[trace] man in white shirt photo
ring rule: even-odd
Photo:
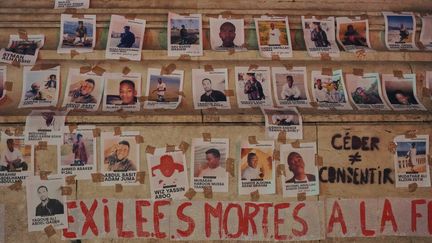
[[[243,180],[260,179],[263,177],[263,173],[257,168],[258,162],[258,158],[256,154],[252,152],[247,155],[247,161],[248,165],[242,172],[241,179]]]
[[[210,176],[215,177],[225,177],[227,173],[225,169],[226,168],[221,167],[220,163],[221,155],[219,150],[214,148],[213,148],[206,150],[206,158],[207,162],[206,164],[206,168],[200,171],[198,177]]]
[[[14,146],[14,139],[7,139],[6,144],[7,142],[7,148],[2,152],[0,160],[1,162],[0,167],[0,171],[16,171],[14,170],[20,169],[23,171],[27,171],[28,167],[27,162],[23,161],[23,157],[21,152],[16,148]]]
[[[298,87],[297,86],[293,86],[293,82],[294,82],[293,78],[291,75],[287,75],[289,76],[286,76],[287,83],[282,86],[281,97],[284,100],[299,100],[300,98],[301,93]]]
[[[315,83],[314,93],[315,97],[318,102],[328,102],[329,100],[329,96],[327,90],[322,86],[322,82],[321,79],[317,79]]]
[[[269,34],[268,45],[280,45],[280,39],[281,33],[279,29],[276,29],[274,23],[270,23],[270,29]]]
[[[158,83],[156,89],[152,91],[152,93],[156,92],[157,96],[157,102],[164,102],[165,100],[165,92],[167,88],[167,86],[165,82],[163,82],[161,78],[158,78]]]

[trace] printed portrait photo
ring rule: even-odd
[[[268,46],[273,46],[288,45],[288,38],[286,26],[286,22],[283,20],[278,20],[280,21],[274,20],[258,20],[259,37],[260,45]]]
[[[299,115],[296,111],[292,110],[287,110],[281,111],[275,110],[271,110],[263,109],[267,111],[266,112],[267,117],[271,125],[284,126],[289,126],[300,125],[300,120]]]
[[[274,74],[275,79],[276,91],[277,98],[280,100],[294,101],[299,100],[308,100],[307,93],[308,92],[305,88],[304,78],[305,78],[303,73],[297,73],[287,72],[285,73],[278,73]]]
[[[174,18],[170,19],[170,31],[171,37],[170,42],[171,44],[188,45],[200,45],[200,24],[201,19],[195,18],[187,18],[181,17],[179,18]]]
[[[19,35],[10,35],[8,46],[5,48],[0,49],[0,62],[12,64],[13,62],[17,62],[21,65],[34,65],[38,56],[39,50],[43,47],[45,40],[45,35],[42,34],[38,35],[27,35],[27,39],[21,39]]]
[[[414,30],[414,20],[412,16],[393,15],[389,15],[388,17],[387,15],[387,22],[388,24],[387,28],[388,30],[387,35],[387,39],[389,43],[395,43],[399,44],[408,43],[412,42],[415,33],[413,32]]]
[[[63,136],[63,143],[60,147],[61,155],[61,166],[76,166],[95,165],[94,139],[92,134],[81,132],[77,132],[75,133],[65,133]]]
[[[211,46],[213,50],[221,51],[225,51],[230,49],[241,50],[247,50],[243,46],[245,42],[244,23],[244,19],[223,19],[209,18],[210,22],[210,38]]]
[[[338,103],[342,103],[346,102],[343,88],[343,84],[340,79],[333,80],[331,76],[321,75],[313,77],[313,91],[315,98],[317,102]]]
[[[272,170],[274,169],[272,166],[273,163],[272,158],[273,148],[248,148],[246,147],[241,149],[241,162],[240,167],[241,175],[241,180],[271,180],[273,177]]]
[[[165,102],[176,102],[180,99],[178,93],[180,89],[181,82],[181,78],[176,76],[156,75],[151,75],[150,78],[149,95],[148,101]]]
[[[127,75],[123,75],[120,73],[105,74],[104,98],[103,105],[103,110],[110,111],[115,111],[120,109],[124,109],[126,111],[137,111],[140,109],[140,105],[138,99],[141,95],[141,74],[137,73],[130,73]]]
[[[413,81],[411,80],[400,80],[396,79],[398,80],[385,80],[384,85],[385,91],[389,100],[391,104],[402,105],[406,105],[406,106],[419,104],[414,95],[413,86]]]
[[[349,18],[343,17],[336,17],[337,25],[337,39],[338,41],[346,51],[355,51],[360,49],[367,50],[370,48],[369,37],[369,31],[368,20],[353,20]]]
[[[398,159],[397,162],[398,166],[397,169],[397,173],[426,173],[427,154],[426,153],[426,141],[407,141],[403,142],[398,142],[397,145],[397,151],[396,149]]]
[[[113,136],[105,138],[104,143],[103,151],[104,159],[103,167],[105,172],[109,171],[114,172],[137,171],[138,169],[139,158],[136,150],[137,149],[135,137],[123,137]]]
[[[24,77],[23,84],[23,89],[21,100],[19,107],[38,107],[55,106],[58,100],[60,84],[59,80],[60,70],[60,66],[56,66],[58,67],[47,70],[33,71],[32,72],[30,67],[25,67],[23,77]]]
[[[33,56],[37,54],[36,53],[37,49],[42,47],[44,41],[40,40],[24,40],[18,39],[20,40],[12,40],[10,44],[5,50],[16,54],[29,55]]]
[[[227,148],[226,144],[219,144],[221,145],[213,144],[210,145],[206,144],[196,145],[194,149],[194,177],[226,177],[227,175],[225,164],[227,157]]]
[[[141,48],[142,39],[143,33],[144,28],[142,23],[138,22],[134,22],[133,20],[129,20],[121,16],[113,15],[110,25],[109,47],[111,48],[115,47],[120,48]]]
[[[306,149],[296,149],[292,148],[292,149],[285,151],[281,151],[281,164],[285,164],[286,179],[284,183],[301,183],[316,182],[318,178],[316,177],[317,168],[315,165],[315,154],[316,152],[314,148]]]
[[[93,74],[80,74],[79,69],[69,69],[68,81],[66,87],[65,95],[63,103],[63,106],[69,109],[77,109],[79,108],[89,110],[97,110],[99,106],[103,91],[104,77]]]
[[[26,146],[24,142],[24,137],[19,137],[9,136],[2,132],[0,147],[0,172],[26,172],[33,173],[32,154],[32,146]]]
[[[381,97],[380,87],[379,76],[365,74],[363,77],[352,75],[347,75],[347,90],[351,96],[355,104],[383,104],[383,101]]]
[[[71,15],[65,14],[61,14],[61,30],[60,41],[58,49],[59,53],[68,53],[72,49],[79,50],[83,52],[91,52],[93,49],[95,43],[96,15],[85,15],[84,18],[75,18]]]
[[[304,33],[305,37],[305,41],[310,42],[308,43],[313,43],[314,47],[330,47],[332,43],[328,40],[332,38],[330,34],[330,30],[335,27],[329,26],[329,22],[325,21],[320,21],[316,20],[314,21],[305,21],[304,26],[304,30],[306,30]]]
[[[224,93],[228,88],[228,73],[227,69],[216,69],[212,71],[207,72],[203,69],[192,69],[192,84],[194,104],[195,109],[203,109],[211,107],[220,108],[230,108],[229,98]]]

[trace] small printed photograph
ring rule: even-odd
[[[181,101],[181,97],[179,94],[183,89],[183,71],[176,70],[172,73],[168,75],[160,75],[160,69],[149,68],[148,71],[147,82],[146,95],[148,98],[148,100],[144,102],[144,108],[151,109],[163,108],[164,109],[176,109]]]
[[[258,144],[243,144],[241,150],[239,169],[240,174],[239,179],[239,195],[247,194],[258,189],[260,194],[273,194],[275,191],[274,181],[275,183],[275,167],[272,155],[273,157],[274,141],[258,141]]]
[[[5,84],[7,75],[7,67],[5,66],[0,66],[0,101],[4,98],[6,97],[6,92],[7,92],[5,88]]]
[[[95,45],[96,21],[96,15],[86,15],[82,18],[76,18],[69,14],[61,14],[61,25],[60,40],[58,48],[58,53],[70,53],[71,49],[80,52],[92,52]]]
[[[209,18],[210,26],[210,41],[212,50],[221,51],[228,51],[233,49],[236,51],[244,51],[248,50],[244,47],[245,43],[244,20],[242,19],[226,19],[221,17],[219,18]]]
[[[424,106],[418,101],[416,94],[416,79],[415,74],[404,74],[402,79],[394,76],[395,75],[387,74],[382,74],[383,81],[383,85],[385,97],[389,103],[392,109],[397,110],[425,110]]]
[[[98,109],[102,96],[104,85],[104,77],[97,75],[93,73],[87,73],[81,74],[79,69],[74,69],[70,68],[69,71],[65,95],[63,103],[63,107],[65,107],[69,110],[74,109],[83,109],[89,111],[94,111]]]
[[[15,62],[21,65],[34,65],[37,59],[39,50],[43,47],[45,39],[45,35],[28,35],[26,39],[22,39],[17,35],[10,35],[9,43],[7,48],[2,48],[0,51],[0,62],[11,64]]]
[[[334,17],[329,17],[325,20],[319,20],[314,17],[310,18],[305,18],[305,16],[302,16],[302,21],[304,37],[305,42],[309,55],[313,57],[320,57],[322,53],[327,53],[333,57],[338,57],[340,54],[335,38],[335,22]]]
[[[337,27],[337,40],[342,47],[347,51],[368,50],[370,49],[369,34],[369,25],[367,19],[363,20],[353,20],[349,18],[343,17],[336,17]]]
[[[288,18],[264,17],[260,17],[262,18],[255,19],[256,33],[257,31],[258,41],[260,52],[263,57],[272,57],[272,55],[277,55],[280,57],[292,57],[292,49],[288,22]]]
[[[273,106],[273,102],[271,92],[270,67],[260,67],[257,69],[251,69],[250,71],[248,67],[235,67],[236,83],[236,87],[237,99],[239,108],[249,108],[263,106]]]
[[[272,67],[273,85],[274,93],[276,97],[276,101],[277,105],[282,106],[291,106],[306,107],[310,107],[309,101],[310,103],[309,93],[306,84],[306,67],[293,67],[290,71],[282,67]]]
[[[137,19],[132,20],[120,15],[112,15],[111,18],[110,27],[107,41],[108,45],[106,51],[106,57],[110,59],[118,59],[123,58],[137,61],[141,60],[141,52],[142,48],[146,22],[145,20]]]
[[[23,87],[21,99],[20,103],[18,108],[47,107],[52,106],[56,106],[58,101],[60,89],[60,66],[59,66],[45,70],[32,71],[30,66],[25,66],[23,70]]]
[[[342,70],[334,70],[332,76],[326,75],[322,75],[321,71],[312,71],[312,85],[313,89],[312,92],[314,101],[318,102],[319,109],[328,109],[332,108],[345,110],[352,109],[348,102],[342,74]]]
[[[68,9],[72,8],[79,9],[88,9],[90,4],[90,0],[55,0],[55,4],[54,9]]]
[[[230,109],[229,97],[226,96],[224,92],[228,89],[228,73],[227,69],[215,69],[215,70],[206,72],[204,69],[192,69],[192,83],[194,103],[195,109],[205,109],[210,107],[214,107],[220,109]]]
[[[185,154],[177,147],[171,152],[167,152],[165,147],[161,148],[156,148],[154,154],[147,153],[147,161],[150,179],[151,197],[153,199],[185,199],[184,194],[189,190]]]
[[[303,139],[302,118],[298,111],[295,107],[287,107],[285,108],[261,108],[263,114],[265,118],[265,122],[266,130],[267,135],[272,138],[277,139],[279,135],[279,133],[283,131],[286,132],[286,139]]]
[[[141,73],[130,73],[126,75],[119,73],[110,73],[105,75],[105,83],[103,95],[103,111],[116,111],[121,109],[127,111],[140,111],[140,104],[137,98],[141,96]]]
[[[30,145],[26,145],[24,140],[24,136],[10,136],[4,132],[1,132],[0,151],[0,185],[8,186],[18,181],[24,181],[27,176],[33,175],[34,171],[34,162],[33,147]]]
[[[46,110],[32,110],[30,114],[26,117],[26,123],[24,132],[25,138],[25,144],[31,144],[36,145],[40,141],[46,141],[50,145],[59,145],[62,141],[62,130],[65,125],[66,114],[67,112],[56,111]]]
[[[427,51],[428,50],[432,50],[432,15],[427,15],[429,16],[424,16],[420,19],[422,19],[422,27],[419,41],[420,41]]]
[[[54,178],[50,178],[47,180],[42,180],[38,177],[32,176],[27,178],[26,188],[27,202],[28,228],[28,232],[37,231],[41,231],[48,226],[51,225],[56,229],[62,229],[67,228],[66,203],[66,196],[61,196],[61,188],[64,184],[64,177]]]
[[[122,131],[121,135],[115,135],[111,132],[101,132],[101,152],[100,156],[101,160],[100,169],[104,176],[104,180],[101,185],[108,186],[117,184],[130,185],[138,185],[137,178],[137,172],[140,171],[140,152],[139,145],[136,141],[136,137],[140,133],[137,131]]]
[[[182,54],[186,54],[192,56],[203,56],[202,37],[202,19],[201,14],[192,14],[188,16],[184,16],[173,13],[169,13],[168,18],[168,24],[169,22],[168,31],[168,56],[179,56]]]
[[[294,197],[301,193],[306,193],[306,195],[319,195],[318,167],[315,165],[316,143],[301,143],[299,148],[293,148],[291,144],[282,144],[280,150],[280,163],[285,165],[285,176],[282,176],[282,185],[284,197]]]
[[[218,192],[228,192],[228,173],[226,170],[226,161],[229,155],[229,139],[218,139],[212,138],[211,141],[205,141],[202,138],[198,139],[193,139],[192,144],[192,165],[191,172],[193,180],[193,187],[201,192],[204,186],[211,186],[213,191]]]
[[[361,110],[368,109],[388,110],[390,109],[387,105],[383,100],[382,95],[380,79],[378,73],[367,73],[362,76],[358,76],[353,74],[346,74],[346,79],[347,90],[350,96],[351,100],[356,107]]]
[[[386,29],[385,34],[385,39],[386,45],[389,50],[399,50],[401,49],[416,50],[417,48],[415,44],[415,30],[416,32],[415,19],[413,13],[404,13],[400,14],[388,12],[383,12],[385,20]]]
[[[420,187],[431,187],[429,164],[428,165],[429,145],[429,135],[417,135],[417,137],[413,139],[408,139],[403,136],[398,136],[394,138],[394,141],[397,145],[396,152],[394,156],[395,169],[396,175],[396,187],[408,187],[408,185],[415,182]]]
[[[96,139],[93,135],[93,130],[96,126],[80,126],[71,133],[67,127],[67,131],[63,135],[63,143],[58,147],[58,156],[59,160],[58,167],[59,174],[67,176],[72,175],[76,175],[76,179],[80,180],[83,179],[91,179],[91,173],[96,172]]]

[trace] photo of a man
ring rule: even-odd
[[[82,138],[84,136],[83,135],[78,133],[77,135],[76,133],[76,139],[73,144],[72,147],[72,151],[74,155],[74,161],[72,165],[86,165],[88,161],[88,156],[86,146]]]
[[[259,169],[257,167],[258,163],[258,159],[257,154],[252,152],[247,155],[247,167],[242,171],[241,178],[243,180],[260,179],[264,177],[264,176],[263,172]]]
[[[299,88],[297,86],[293,86],[294,81],[293,76],[289,75],[287,76],[286,77],[286,85],[285,83],[282,87],[281,95],[280,93],[282,99],[287,100],[299,100],[300,98],[301,93]]]
[[[131,48],[135,42],[135,34],[130,31],[130,26],[124,26],[124,32],[120,34],[120,42],[117,46],[117,47],[122,48]]]
[[[64,207],[62,203],[58,200],[53,198],[49,198],[48,190],[47,186],[42,185],[37,188],[37,192],[39,196],[41,202],[36,208],[36,216],[41,216],[41,217],[57,215],[58,214],[64,214]]]
[[[275,25],[272,21],[270,24],[270,29],[268,39],[268,45],[280,45],[280,41],[281,33],[279,29],[275,28]]]
[[[288,155],[287,159],[288,169],[294,174],[292,178],[286,180],[286,183],[304,183],[316,181],[316,180],[315,176],[311,174],[307,174],[305,171],[305,164],[302,157],[299,153],[295,152],[292,152]]]
[[[49,77],[49,81],[48,79],[45,83],[45,87],[46,89],[50,89],[51,88],[56,89],[57,85],[56,76],[55,74],[51,74]]]
[[[157,102],[165,102],[165,92],[167,89],[167,84],[164,82],[163,82],[162,78],[158,78],[157,83],[156,89],[153,90],[152,93],[156,93],[157,95]]]
[[[200,100],[202,102],[212,102],[227,101],[225,94],[223,92],[216,90],[215,91],[212,87],[212,81],[208,78],[204,78],[202,81],[202,85],[205,93],[201,95]]]
[[[329,102],[329,94],[327,89],[323,87],[323,84],[321,79],[319,78],[317,79],[316,79],[313,92],[314,92],[314,94],[316,101],[321,102]]]
[[[136,171],[137,169],[133,161],[128,158],[130,147],[130,145],[128,141],[124,140],[121,141],[117,143],[119,144],[115,144],[111,147],[111,151],[109,154],[105,159],[105,160],[108,165],[108,171]]]
[[[313,41],[315,43],[315,47],[327,47],[331,45],[331,44],[328,40],[326,32],[322,29],[321,24],[320,22],[313,22],[313,28],[311,32],[311,41]]]
[[[416,74],[404,74],[403,77],[396,77],[392,74],[382,74],[383,90],[384,97],[393,110],[427,110],[424,106],[420,101],[417,96],[416,85]]]
[[[266,97],[265,97],[263,89],[261,84],[256,78],[254,73],[248,72],[250,73],[246,73],[246,82],[244,86],[244,93],[247,94],[249,100],[265,100]]]
[[[206,156],[207,163],[206,164],[206,168],[202,169],[197,177],[210,176],[222,177],[226,176],[226,172],[225,168],[221,167],[221,161],[220,163],[221,156],[220,151],[217,149],[213,148],[211,149],[210,149],[205,152]]]
[[[60,37],[60,41],[58,47],[58,53],[70,53],[71,50],[78,50],[81,52],[91,52],[95,44],[96,20],[96,15],[87,15],[76,17],[71,14],[62,14],[61,17]]]
[[[15,144],[15,140],[10,138],[6,140],[7,148],[3,150],[3,151],[0,155],[0,171],[8,171],[8,172],[20,170],[21,171],[26,171],[28,170],[28,166],[27,162],[24,161],[23,156],[21,152],[17,147]]]
[[[236,36],[236,29],[235,25],[230,22],[224,22],[220,27],[219,36],[222,41],[222,45],[218,47],[220,48],[218,49],[237,48],[239,47],[235,45],[234,40]]]
[[[75,30],[76,39],[75,40],[74,44],[77,45],[84,45],[85,41],[86,43],[87,33],[87,29],[84,25],[83,21],[78,21],[78,26]]]
[[[210,43],[213,50],[220,51],[227,51],[232,50],[241,51],[245,51],[246,49],[244,46],[245,41],[244,30],[244,19],[235,19],[209,18],[210,26]]]
[[[97,102],[96,98],[92,95],[92,93],[95,87],[95,82],[93,79],[89,78],[82,81],[81,80],[80,85],[78,88],[74,89],[69,92],[69,96],[71,97],[71,102],[76,103],[97,103]]]
[[[31,84],[30,88],[25,94],[25,100],[43,100],[42,94],[40,90],[40,85],[38,83],[35,83]]]

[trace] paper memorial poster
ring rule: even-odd
[[[63,106],[68,110],[76,109],[90,111],[95,111],[98,109],[102,96],[104,84],[104,76],[100,76],[95,74],[91,72],[81,74],[79,69],[70,68],[69,71],[65,94],[63,102]]]
[[[245,44],[244,19],[230,19],[222,18],[220,15],[219,18],[209,18],[210,32],[210,42],[212,50],[221,51],[227,51],[231,50],[240,51],[246,51]]]
[[[47,226],[52,225],[56,229],[62,229],[67,228],[68,225],[66,211],[66,196],[61,195],[62,190],[61,189],[65,182],[63,177],[51,178],[47,180],[41,180],[40,177],[32,176],[27,179],[26,192],[27,206],[28,232],[37,231],[43,231]]]
[[[315,17],[309,18],[302,16],[302,23],[304,38],[307,50],[310,56],[315,57],[319,57],[323,54],[327,54],[332,57],[338,57],[340,54],[335,38],[335,22],[334,17],[329,17],[325,19],[316,19]]]
[[[415,43],[416,21],[414,16],[412,12],[397,13],[387,12],[383,12],[385,20],[385,41],[386,45],[389,50],[417,50]]]
[[[7,90],[5,88],[5,84],[7,80],[6,81],[7,75],[7,66],[0,66],[0,101],[6,97],[6,94]]]
[[[13,184],[18,181],[25,181],[26,178],[34,174],[34,161],[33,146],[24,144],[24,136],[16,136],[12,135],[10,136],[4,132],[1,132],[0,137],[0,186],[7,186]]]
[[[353,20],[349,18],[345,17],[336,17],[337,28],[336,33],[337,33],[336,38],[339,44],[343,47],[345,51],[351,52],[355,52],[359,50],[371,51],[371,47],[369,39],[369,24],[367,19],[362,20],[360,19]]]
[[[241,150],[239,168],[240,175],[238,177],[239,194],[242,195],[249,194],[254,191],[258,190],[259,194],[275,194],[275,164],[273,160],[274,141],[268,140],[257,140],[258,144],[242,143]]]
[[[189,189],[186,164],[186,159],[183,151],[176,146],[172,152],[167,152],[167,147],[155,148],[154,154],[146,153],[148,168],[148,173],[150,178],[151,198],[156,200],[161,199],[185,199],[184,195]]]
[[[426,79],[425,84],[426,82],[426,88],[429,89],[430,96],[431,96],[430,98],[432,99],[432,71],[427,71],[426,74]],[[1,94],[0,96],[1,98]]]
[[[7,48],[0,49],[0,62],[6,63],[10,64],[17,63],[21,65],[34,65],[37,59],[39,50],[43,47],[45,39],[45,35],[27,35],[27,39],[21,39],[19,35],[10,35],[9,43]]]
[[[228,192],[228,182],[229,176],[226,170],[226,161],[229,156],[229,139],[212,138],[211,141],[205,141],[201,138],[196,138],[192,140],[191,159],[191,176],[193,179],[192,186],[197,192],[203,191],[203,186],[211,186],[213,192]]]
[[[285,197],[296,197],[300,193],[306,193],[306,195],[319,195],[318,167],[315,165],[316,143],[301,143],[299,148],[295,148],[290,144],[281,144],[280,149],[280,163],[285,166],[285,177],[283,174],[281,178],[283,195]]]
[[[348,102],[347,94],[344,83],[343,79],[342,70],[333,70],[333,76],[323,75],[321,71],[312,71],[312,85],[313,89],[312,92],[313,96],[313,100],[317,102],[319,109],[330,109],[332,108],[340,110],[348,110],[353,109]]]
[[[432,15],[427,15],[429,16],[424,16],[420,19],[422,19],[422,27],[419,41],[420,41],[427,51],[428,50],[432,50]]]
[[[266,134],[271,138],[277,139],[280,135],[280,132],[285,132],[286,139],[302,139],[303,137],[302,118],[298,111],[295,107],[288,107],[284,108],[261,108],[263,114],[265,118]]]
[[[169,12],[168,17],[168,28],[167,32],[168,46],[168,56],[178,56],[182,55],[197,56],[203,56],[202,25],[202,18],[201,14],[191,14],[187,16],[180,15],[173,13]]]
[[[148,98],[148,100],[144,102],[144,109],[176,109],[181,102],[182,97],[181,94],[183,90],[183,81],[184,71],[180,70],[174,70],[171,74],[167,74],[161,75],[161,69],[149,68],[148,72],[146,90],[146,95]]]
[[[403,136],[396,136],[393,141],[397,145],[395,154],[394,155],[395,174],[396,187],[407,187],[412,183],[416,183],[420,187],[430,187],[431,185],[430,173],[428,160],[429,150],[429,135],[417,135],[416,138],[409,139],[402,135]]]
[[[113,185],[117,184],[138,185],[138,182],[136,181],[137,173],[140,169],[140,146],[136,141],[136,137],[140,133],[137,131],[123,131],[120,135],[116,135],[111,132],[101,132],[101,171],[104,175],[104,180],[103,185]]]
[[[239,108],[248,108],[264,106],[269,107],[273,106],[273,102],[271,92],[270,67],[259,67],[256,69],[249,69],[249,67],[235,67],[236,87],[237,100]]]
[[[32,71],[30,66],[25,66],[23,69],[23,86],[21,98],[18,108],[48,107],[55,107],[57,104],[61,87],[60,82],[60,66],[44,70]]]
[[[382,74],[384,96],[387,101],[393,110],[426,110],[424,106],[420,103],[417,97],[416,84],[416,74],[403,74],[403,78],[396,77],[392,74]]]
[[[277,55],[281,58],[285,58],[292,57],[293,55],[291,42],[289,28],[288,18],[278,17],[270,17],[264,16],[260,18],[255,18],[255,23],[256,31],[258,39],[258,43],[261,56],[268,58],[272,58],[272,55]]]
[[[62,14],[61,16],[60,35],[60,39],[57,51],[59,53],[69,53],[74,50],[80,53],[92,52],[95,45],[96,39],[95,37],[96,33],[96,15],[85,15],[82,17],[74,17],[70,14]]]
[[[55,4],[54,9],[68,9],[72,8],[81,9],[88,9],[90,4],[90,0],[55,0]]]
[[[307,87],[306,76],[306,67],[294,67],[289,70],[283,67],[272,67],[272,74],[273,88],[274,94],[276,98],[276,105],[286,107],[292,106],[301,107],[310,107],[310,100],[309,93]]]
[[[93,135],[93,130],[96,126],[79,126],[70,133],[69,127],[64,127],[63,134],[63,140],[59,147],[57,145],[57,154],[58,162],[57,166],[59,175],[69,176],[76,175],[76,180],[82,180],[91,179],[91,173],[95,173],[97,168],[96,161],[96,139]]]
[[[226,96],[224,92],[228,89],[228,69],[215,69],[212,71],[206,71],[203,69],[192,69],[192,84],[194,104],[195,109],[217,108],[218,109],[230,109],[230,104],[229,97]]]
[[[115,111],[119,110],[130,111],[140,111],[140,103],[137,97],[141,97],[141,73],[128,73],[126,76],[121,73],[109,73],[105,75],[105,82],[103,95],[102,108],[103,111]]]
[[[106,59],[118,59],[122,58],[137,61],[141,61],[141,52],[143,43],[146,21],[141,19],[129,19],[123,16],[117,15],[112,15],[108,34],[108,38],[106,52]]]
[[[25,144],[31,144],[33,145],[43,141],[50,145],[58,145],[62,143],[62,137],[63,135],[62,130],[65,124],[66,112],[55,111],[47,110],[34,110],[26,117],[26,123],[24,131],[25,139]]]
[[[384,102],[379,74],[377,73],[366,73],[360,76],[352,74],[346,74],[346,84],[348,93],[350,99],[357,109],[362,110],[371,110],[369,109],[378,110],[390,110],[389,106]]]

